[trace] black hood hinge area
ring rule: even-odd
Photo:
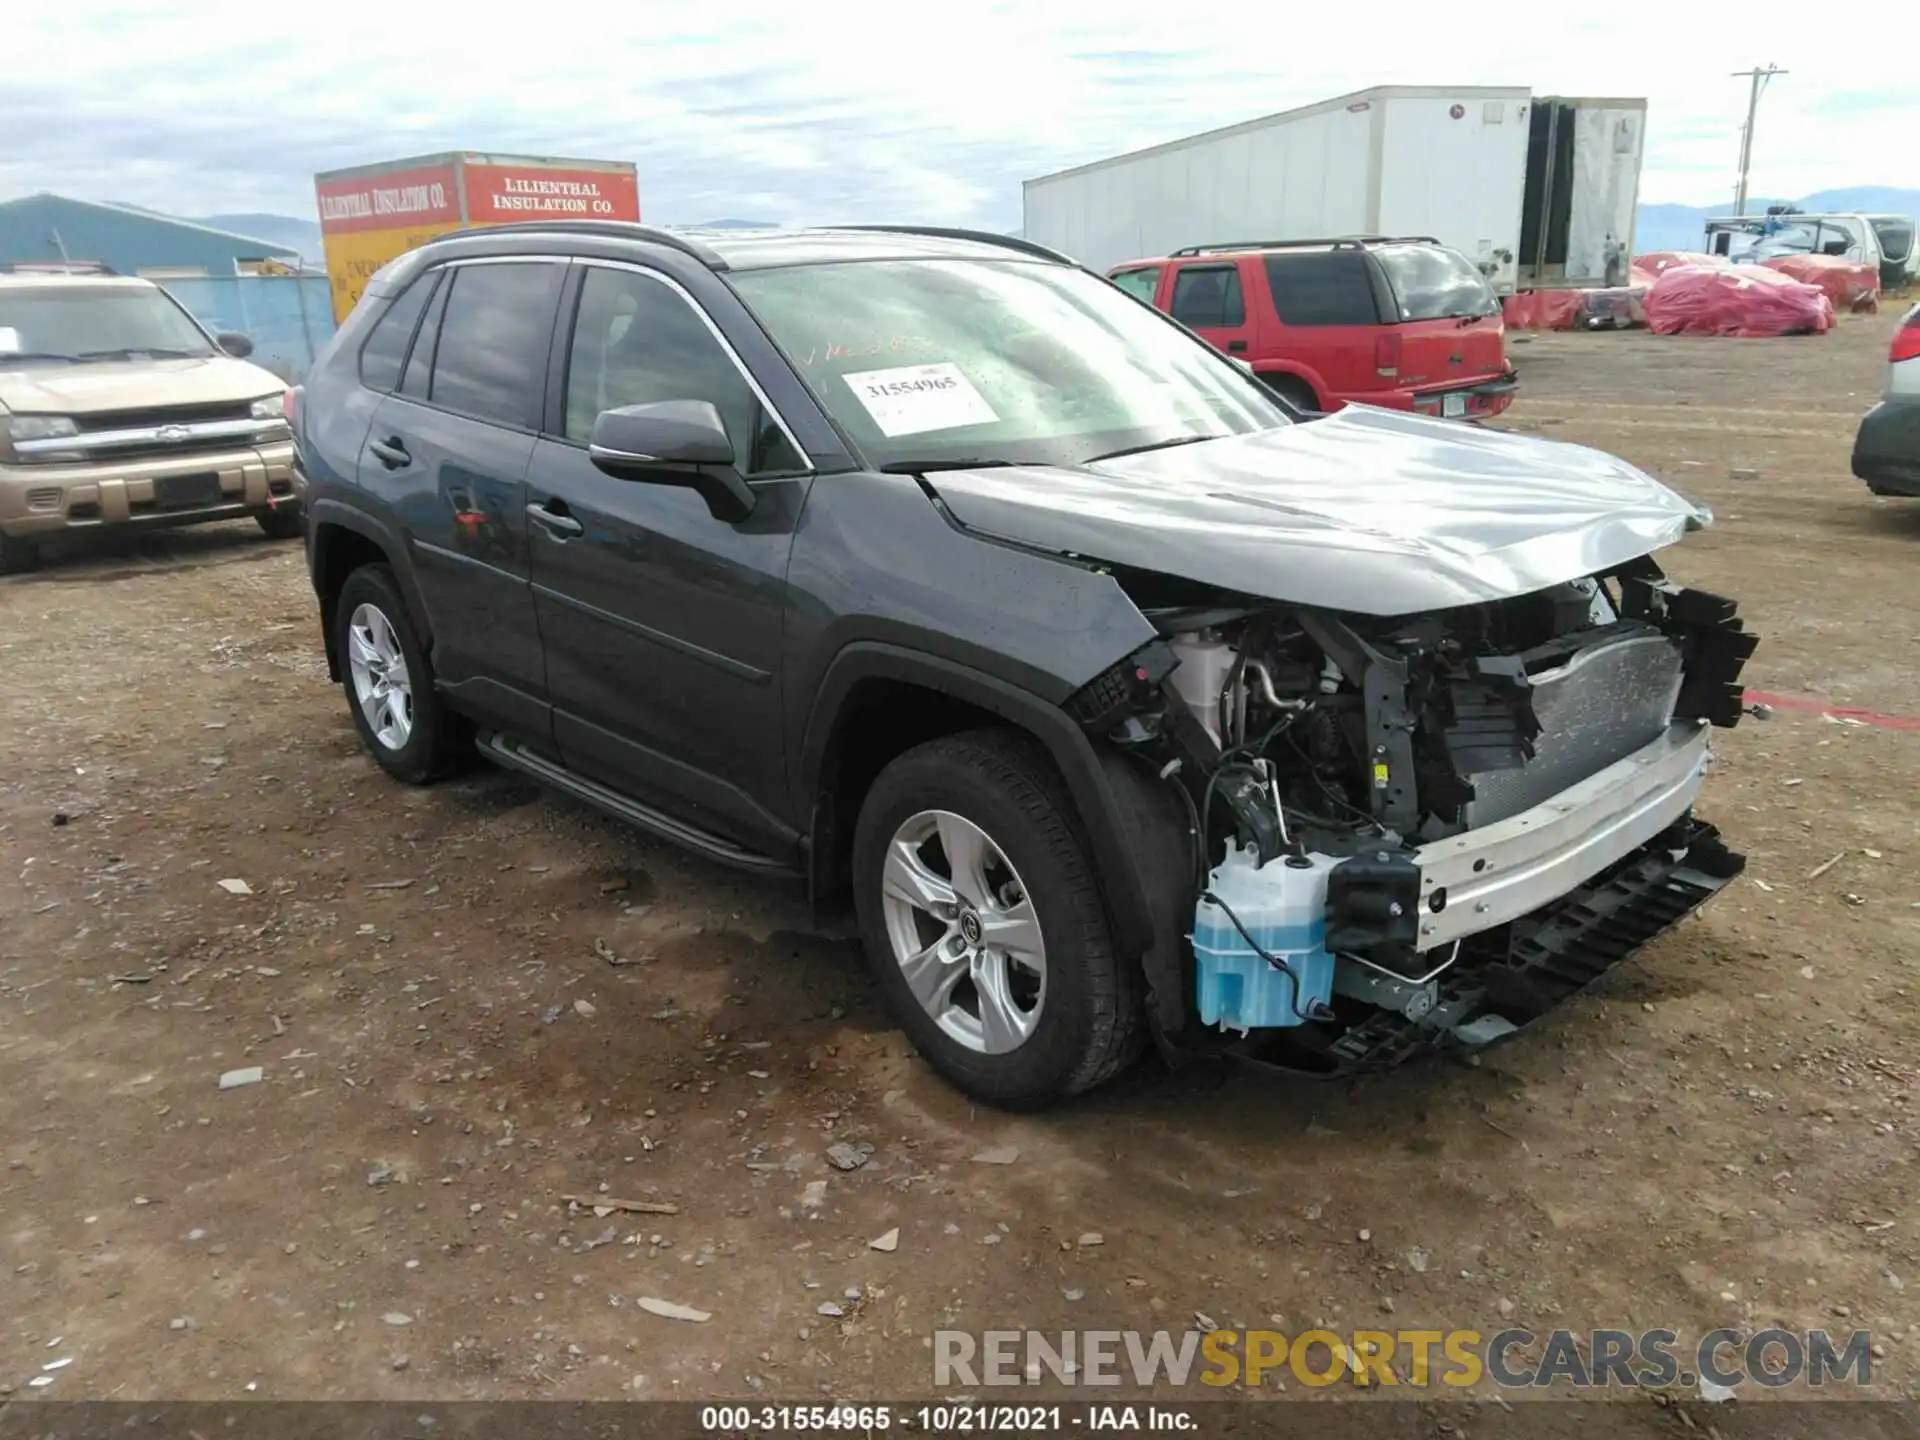
[[[1655,623],[1681,643],[1684,676],[1674,711],[1676,719],[1704,720],[1719,728],[1734,728],[1744,711],[1744,692],[1739,679],[1745,664],[1757,648],[1759,637],[1745,630],[1734,600],[1701,590],[1685,589],[1671,584],[1649,558],[1615,572],[1621,589],[1622,616]]]

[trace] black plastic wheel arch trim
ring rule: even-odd
[[[874,678],[913,684],[977,706],[1030,733],[1047,749],[1067,784],[1092,852],[1098,883],[1122,953],[1130,958],[1144,954],[1155,938],[1156,930],[1113,792],[1093,744],[1065,710],[1012,684],[958,663],[886,643],[856,641],[839,650],[824,672],[805,726],[797,778],[806,802],[800,813],[816,810],[828,754],[847,699],[858,684]]]

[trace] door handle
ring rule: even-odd
[[[383,441],[379,440],[369,441],[368,448],[388,470],[403,468],[411,463],[411,457],[402,440],[396,436]]]
[[[545,503],[530,503],[526,508],[529,518],[539,525],[558,541],[581,535],[585,529],[580,521],[563,511],[557,512],[548,508]]]
[[[1228,353],[1233,354],[1246,353],[1249,344],[1244,340],[1230,340],[1227,346]]]

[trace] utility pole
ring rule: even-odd
[[[1742,130],[1738,180],[1735,202],[1735,215],[1744,215],[1748,191],[1748,181],[1756,111],[1760,97],[1768,81],[1775,76],[1790,73],[1770,63],[1763,69],[1757,67],[1745,72],[1733,72],[1733,78],[1750,78],[1750,95],[1745,125]]]

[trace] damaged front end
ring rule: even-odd
[[[1431,1049],[1478,1048],[1509,1036],[1586,985],[1716,893],[1744,864],[1691,809],[1710,762],[1709,728],[1736,724],[1742,712],[1739,673],[1755,644],[1727,599],[1670,585],[1651,559],[1524,595],[1407,617],[1383,618],[1224,596],[1187,582],[1136,573],[1118,576],[1161,636],[1083,688],[1068,705],[1077,721],[1127,755],[1142,871],[1155,891],[1162,936],[1146,962],[1156,1031],[1175,1055],[1227,1045],[1326,1073],[1376,1067]]]

